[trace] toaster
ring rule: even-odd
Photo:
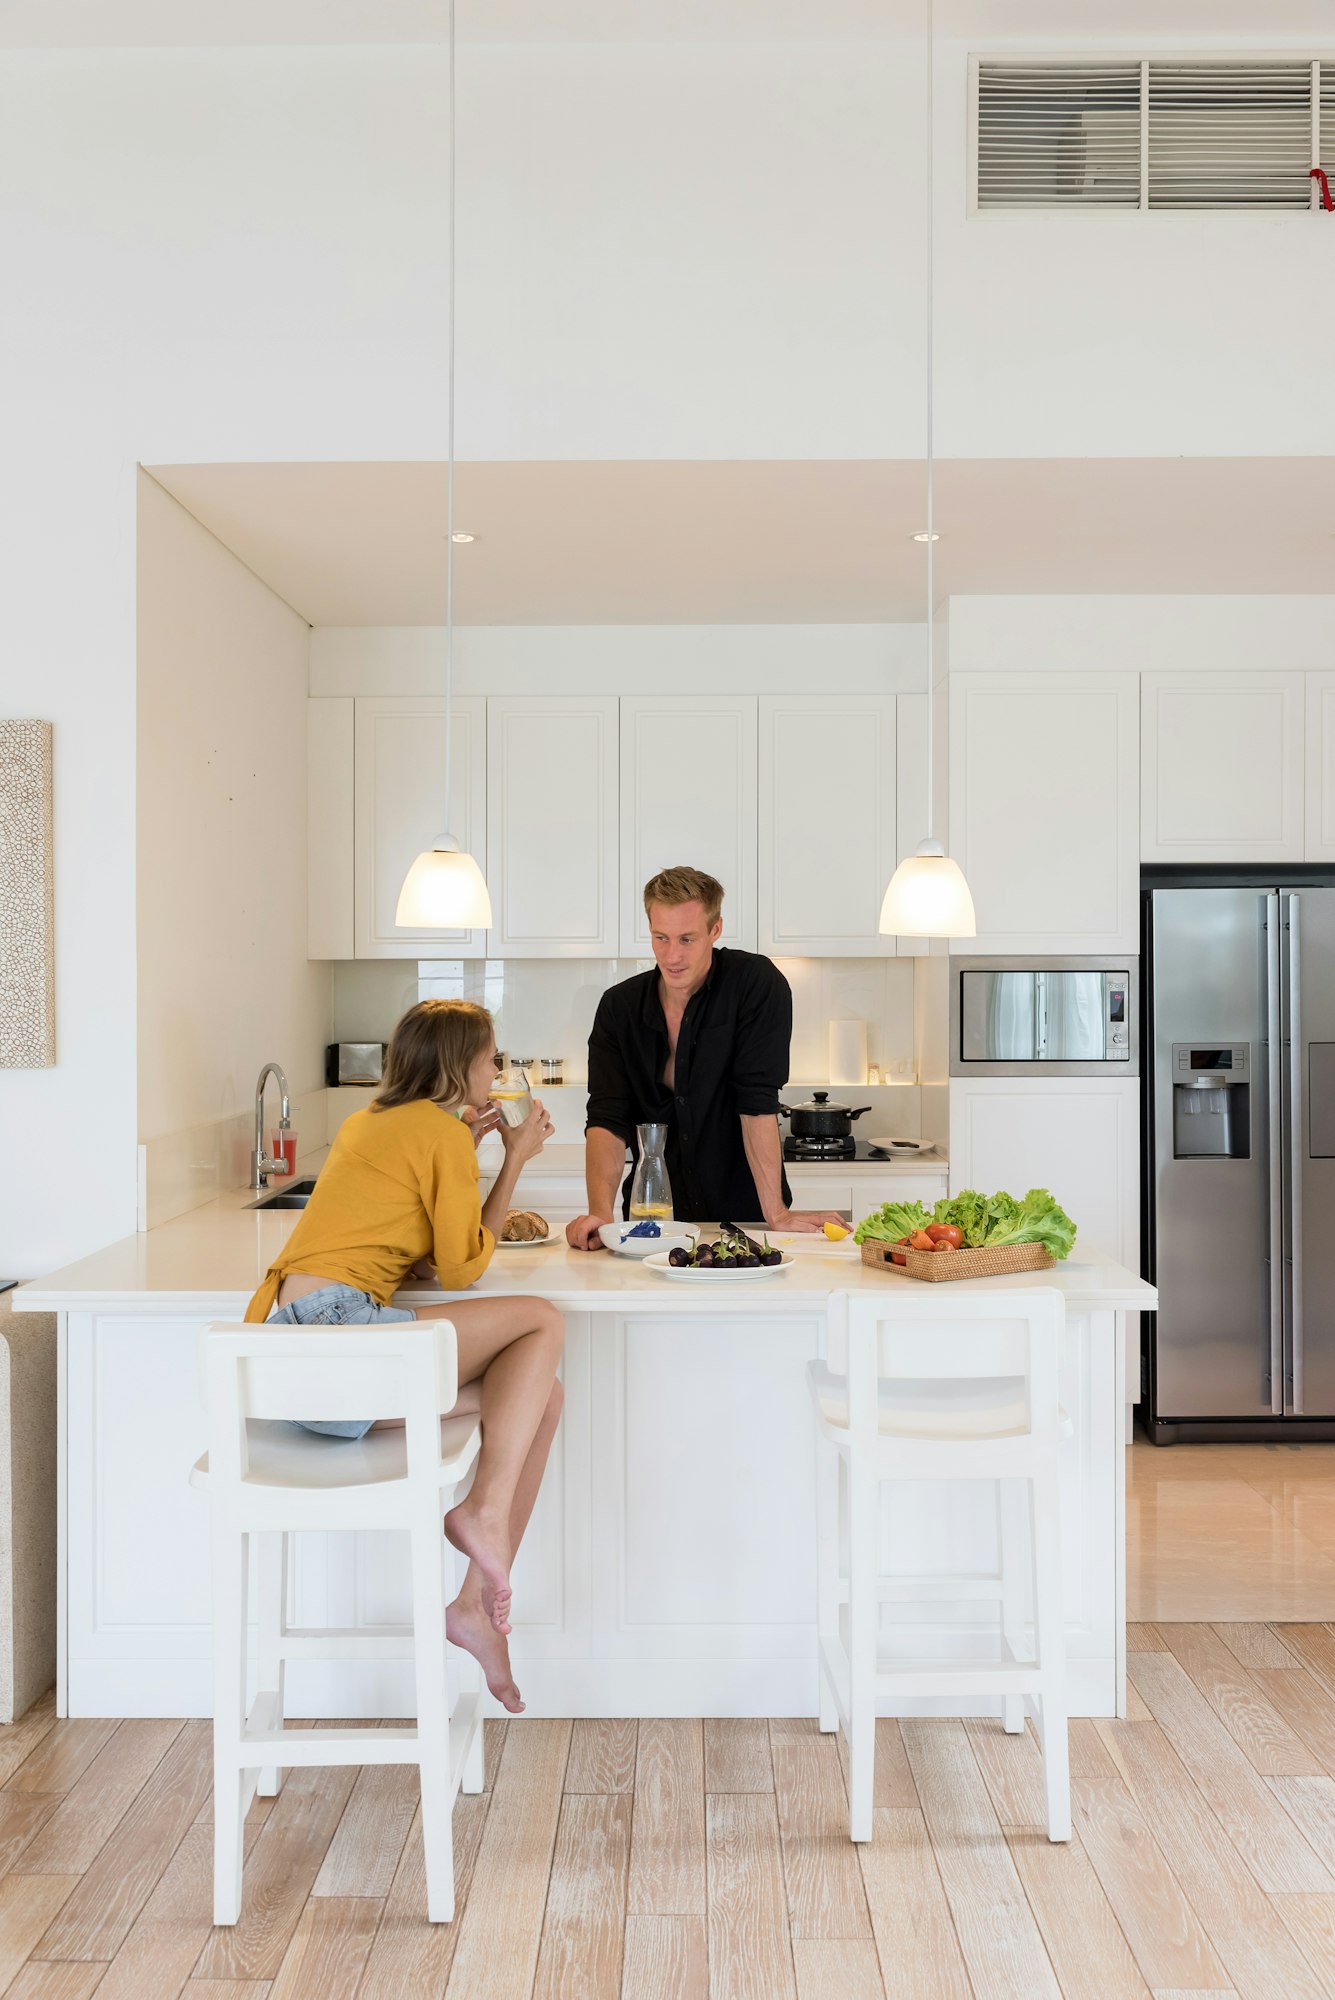
[[[341,1042],[326,1046],[326,1083],[328,1087],[377,1084],[382,1081],[386,1044],[382,1042]]]

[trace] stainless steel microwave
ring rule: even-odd
[[[1134,1077],[1138,1074],[1138,958],[1131,953],[1118,957],[952,957],[950,964],[950,1074],[955,1076]]]

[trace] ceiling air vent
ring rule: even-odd
[[[1292,58],[1081,60],[1031,57],[1010,60],[988,57],[976,61],[976,203],[979,210],[1085,207],[1233,211],[1310,209],[1320,200],[1310,172],[1323,163],[1335,174],[1335,62]]]
[[[977,201],[980,209],[1088,205],[1136,207],[1140,204],[1141,68],[1140,63],[1022,63],[978,62],[977,131]]]
[[[1181,209],[1308,209],[1311,202],[1313,64],[1304,61],[1255,63],[1155,61],[1149,64],[1149,206]]]

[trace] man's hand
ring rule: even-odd
[[[571,1247],[583,1251],[596,1251],[604,1248],[599,1235],[600,1228],[611,1221],[613,1217],[584,1214],[566,1226],[566,1238]]]
[[[852,1225],[845,1217],[835,1211],[781,1211],[776,1215],[766,1219],[766,1227],[777,1231],[799,1233],[816,1233],[822,1231],[826,1223],[834,1223],[851,1232]]]

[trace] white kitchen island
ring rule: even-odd
[[[566,1312],[565,1416],[515,1577],[514,1664],[531,1716],[814,1714],[814,1430],[804,1366],[838,1340],[843,1294],[869,1288],[911,1315],[918,1286],[866,1270],[851,1251],[814,1246],[780,1279],[699,1291],[655,1277],[630,1260],[572,1252],[564,1245],[500,1251],[472,1294],[535,1291]],[[252,1209],[239,1191],[25,1287],[20,1306],[60,1314],[60,1712],[76,1716],[204,1715],[210,1711],[208,1505],[186,1482],[204,1442],[196,1336],[211,1319],[236,1319],[296,1218]],[[1072,1712],[1113,1715],[1122,1703],[1124,1645],[1122,1314],[1153,1307],[1154,1292],[1130,1271],[1078,1249],[1053,1272],[985,1283],[997,1295],[1036,1283],[1056,1284],[1068,1301],[1063,1396],[1075,1430],[1066,1447],[1063,1533]],[[298,1537],[291,1621],[375,1629],[407,1617],[407,1556],[391,1535]],[[887,1568],[965,1573],[995,1563],[993,1489],[952,1485],[905,1489],[886,1523]],[[289,1712],[347,1717],[412,1713],[410,1680],[399,1662],[290,1668]],[[905,1646],[925,1655],[981,1653],[993,1645],[987,1606],[929,1607],[901,1629]],[[441,1297],[427,1290],[401,1294],[402,1304]]]

